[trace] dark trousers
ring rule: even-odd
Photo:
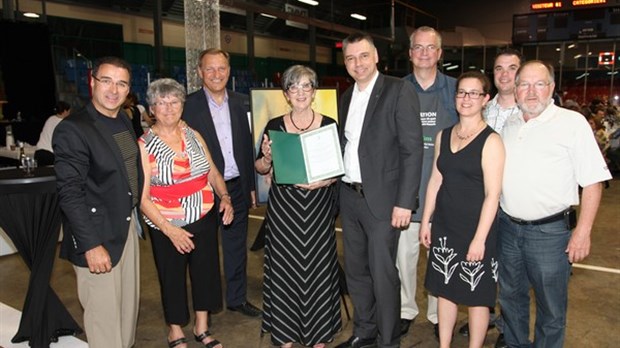
[[[370,338],[377,337],[377,343],[379,347],[399,347],[400,329],[400,281],[396,265],[396,256],[400,231],[393,228],[390,220],[380,220],[374,217],[368,206],[364,197],[345,185],[341,185],[340,198],[341,223],[343,230],[345,270],[348,290],[354,306],[354,322],[353,335],[363,338]]]
[[[249,210],[247,197],[244,196],[240,180],[237,178],[226,182],[228,192],[230,195],[234,210],[234,218],[231,224],[226,226],[222,224],[221,235],[224,269],[226,284],[226,306],[233,307],[246,303],[247,293],[247,277],[246,273],[247,263],[247,244],[248,216]]]
[[[183,228],[194,235],[193,240],[195,249],[188,254],[182,254],[177,251],[170,239],[159,230],[149,228],[154,256],[160,284],[161,296],[166,323],[184,326],[188,323],[190,317],[188,309],[188,302],[186,280],[186,275],[188,267],[191,283],[193,311],[219,311],[222,307],[222,297],[217,236],[217,213],[215,206],[205,217]]]

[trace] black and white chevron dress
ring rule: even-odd
[[[330,342],[341,328],[341,319],[337,255],[333,209],[335,188],[333,186],[310,191],[299,189],[291,185],[279,185],[273,182],[269,193],[268,212],[268,229],[265,246],[262,331],[271,333],[271,339],[274,345],[282,345],[289,342],[296,342],[306,346]],[[281,117],[270,121],[266,129],[284,130],[284,125]],[[322,126],[331,123],[331,119],[324,117]]]

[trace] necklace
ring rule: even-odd
[[[457,138],[461,140],[461,141],[469,139],[469,138],[478,133],[481,129],[480,127],[476,127],[474,131],[469,134],[465,135],[460,134],[458,129],[457,131],[456,129],[456,134]],[[459,124],[459,128],[462,128],[462,126],[463,125]]]
[[[293,117],[292,110],[290,114],[290,119],[292,124],[295,128],[301,132],[305,131],[314,123],[315,117],[315,113],[313,109],[312,112],[312,119],[310,123],[309,123],[307,127],[303,128],[298,127],[295,123]]]

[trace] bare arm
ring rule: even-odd
[[[581,206],[577,225],[573,231],[566,250],[570,263],[579,262],[586,258],[590,253],[591,239],[591,231],[599,206],[602,193],[602,186],[600,182],[584,187],[582,191]]]
[[[255,168],[258,173],[262,175],[265,175],[271,172],[272,168],[271,146],[271,142],[268,137],[267,134],[263,134],[263,139],[261,143],[261,150],[262,156],[255,160]]]
[[[187,253],[194,249],[194,244],[192,240],[193,235],[180,227],[172,225],[161,213],[159,210],[151,200],[150,191],[151,171],[148,154],[142,141],[138,142],[140,152],[142,165],[144,176],[144,182],[140,208],[143,214],[147,216],[161,231],[165,235],[169,238],[178,252],[182,254]]]
[[[442,183],[442,176],[437,167],[437,161],[440,151],[442,130],[436,135],[433,164],[431,174],[426,190],[426,194],[423,214],[422,216],[419,239],[421,243],[427,248],[429,248],[431,244],[431,236],[430,221],[435,209],[437,193]]]
[[[501,191],[505,158],[505,153],[503,144],[498,134],[491,134],[488,138],[483,148],[481,164],[483,173],[484,187],[485,198],[484,198],[477,228],[474,237],[470,243],[469,249],[465,259],[471,262],[480,261],[484,258],[485,250],[485,242],[491,227],[496,218]]]

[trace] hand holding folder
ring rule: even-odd
[[[270,130],[269,135],[271,142],[271,149],[275,179],[278,184],[306,184],[338,176],[344,174],[344,169],[336,124],[332,124],[301,134],[296,134]]]

